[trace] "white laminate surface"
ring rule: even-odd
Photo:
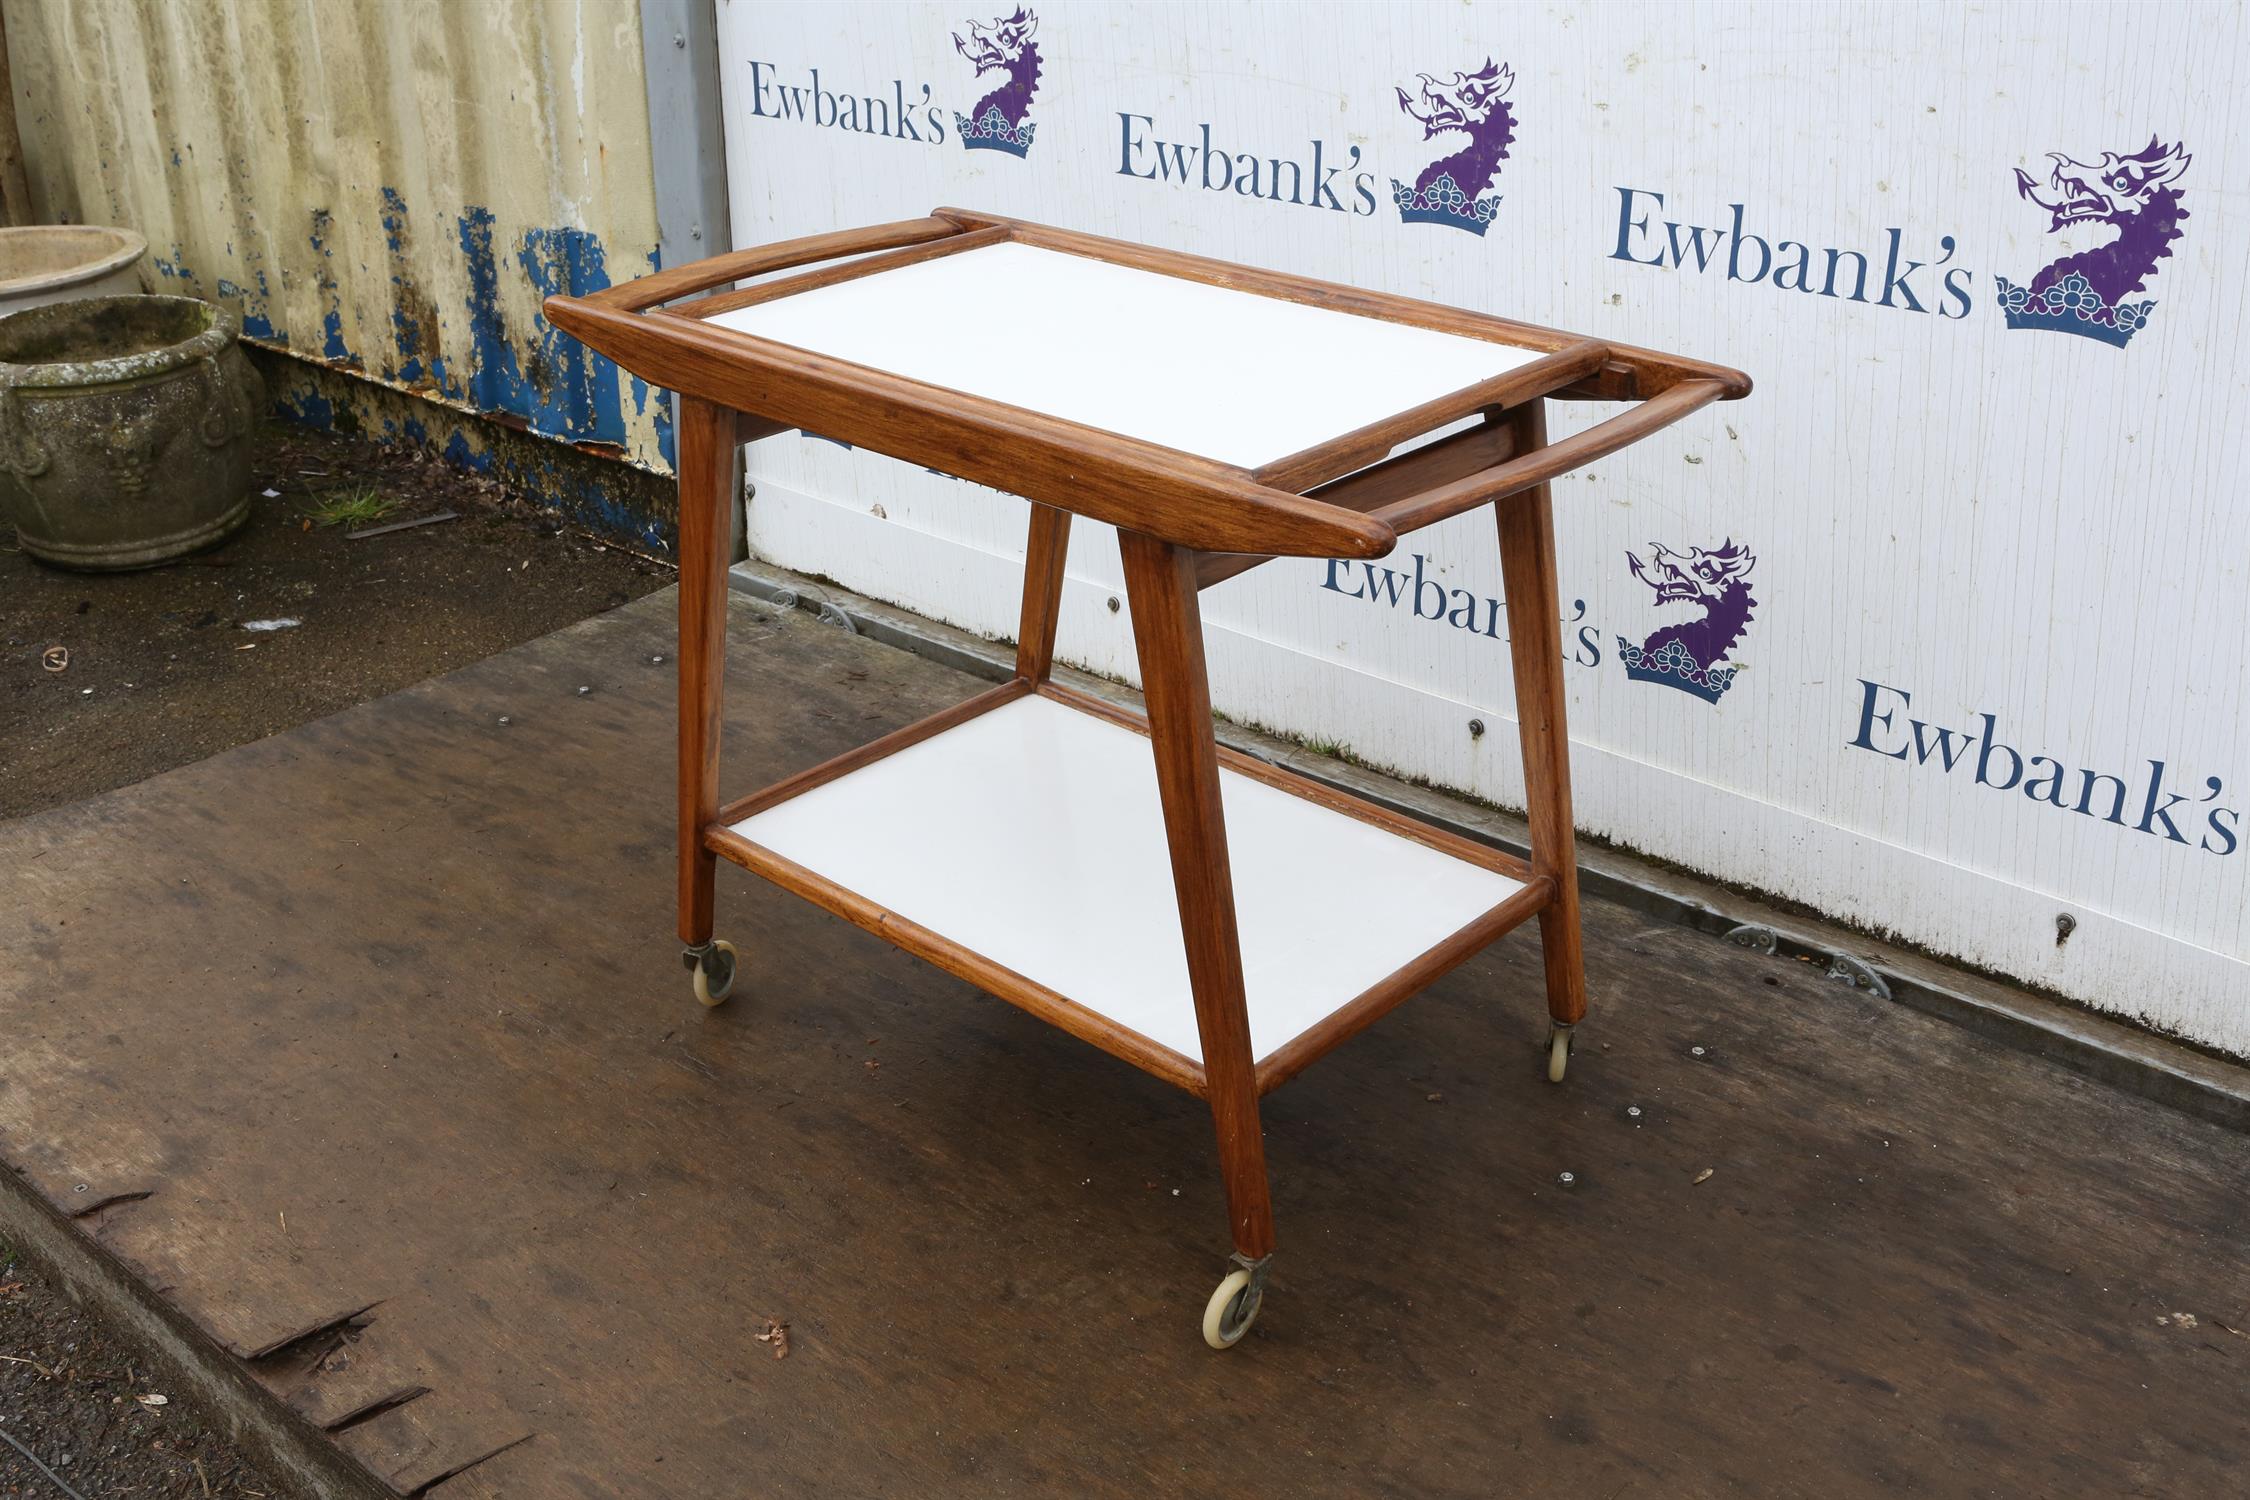
[[[1537,359],[1539,352],[1240,291],[1013,242],[1003,242],[849,280],[714,316],[711,324],[1252,469]]]
[[[1194,1060],[1201,1057],[1149,740],[1133,731],[1038,696],[1018,700],[733,825],[738,833]],[[1221,773],[1254,1053],[1261,1059],[1519,889],[1518,882],[1231,771]]]

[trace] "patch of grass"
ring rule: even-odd
[[[369,487],[328,491],[304,513],[311,522],[322,527],[341,525],[360,526],[380,520],[397,509],[400,502]]]

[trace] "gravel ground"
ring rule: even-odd
[[[53,1280],[18,1262],[9,1248],[0,1244],[0,1497],[107,1500],[111,1497],[278,1497],[284,1493],[265,1480],[187,1403],[167,1395],[165,1382],[135,1350],[81,1312]]]
[[[418,453],[274,424],[261,434],[255,502],[251,521],[224,545],[167,567],[120,575],[75,574],[46,568],[0,539],[0,819],[96,795],[448,671],[644,595],[673,581],[672,569],[561,530],[554,520],[499,486]],[[0,1247],[0,1500],[135,1497],[163,1500],[280,1496],[186,1400],[170,1398],[132,1342],[84,1315],[53,1280]],[[453,510],[459,519],[357,540],[319,518],[344,499],[390,510],[375,524]],[[252,631],[248,621],[294,619],[287,629]]]

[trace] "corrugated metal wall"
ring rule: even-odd
[[[150,240],[152,288],[236,300],[251,334],[298,354],[655,467],[669,467],[670,421],[661,397],[557,333],[537,313],[544,294],[594,289],[648,270],[658,245],[637,0],[8,0],[8,35],[35,210],[45,219],[123,224]],[[449,423],[452,444],[474,447],[457,423]]]

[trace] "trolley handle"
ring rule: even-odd
[[[617,311],[637,314],[666,302],[767,273],[870,252],[917,245],[962,234],[966,227],[954,220],[934,216],[814,235],[702,259],[673,269],[663,270],[584,295],[579,300]]]
[[[1445,484],[1366,512],[1402,535],[1534,487],[1618,451],[1724,397],[1727,387],[1717,380],[1685,380],[1584,431]]]

